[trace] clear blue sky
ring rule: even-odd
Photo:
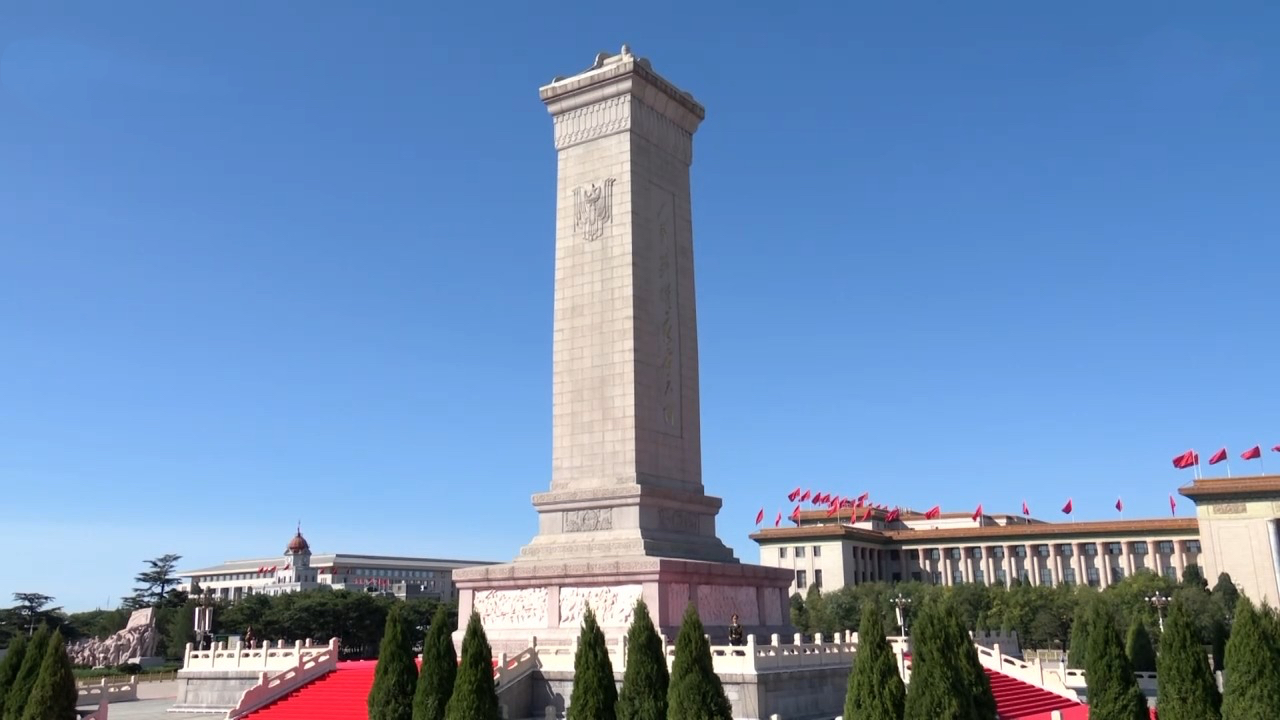
[[[918,507],[1015,511],[1024,497],[1046,519],[1071,495],[1080,519],[1113,517],[1118,493],[1129,517],[1168,514],[1167,495],[1190,477],[1169,466],[1177,452],[1279,444],[1277,349],[1280,143],[1280,8],[1273,3],[531,3],[265,3],[47,2],[0,0],[0,545],[6,550],[0,592],[45,591],[72,610],[116,602],[145,558],[176,551],[188,566],[281,552],[299,517],[316,550],[509,560],[536,530],[528,496],[549,486],[554,147],[537,86],[588,67],[595,52],[627,43],[707,107],[693,170],[706,488],[725,499],[719,534],[750,562],[759,554],[747,535],[762,504],[771,518],[796,484]]]

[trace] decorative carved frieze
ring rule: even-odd
[[[599,625],[607,627],[626,627],[630,624],[636,603],[642,595],[642,586],[638,584],[631,584],[608,587],[561,587],[560,592],[560,627],[578,627],[585,615],[585,610],[589,606],[595,614]]]
[[[476,590],[473,597],[473,607],[483,617],[486,629],[513,628],[535,628],[547,626],[548,592],[546,587],[534,587],[508,590]]]
[[[756,588],[743,586],[702,585],[698,586],[698,605],[699,615],[706,625],[728,625],[733,614],[739,615],[740,622],[745,625],[761,625]]]
[[[1234,503],[1216,503],[1211,506],[1214,514],[1224,515],[1231,514],[1243,514],[1247,512],[1247,507],[1245,503],[1239,502]]]
[[[567,533],[572,532],[587,532],[609,530],[613,529],[612,509],[607,507],[602,509],[590,509],[565,512],[563,516],[563,531]]]
[[[692,135],[668,117],[630,95],[619,95],[597,103],[559,114],[554,119],[555,147],[560,150],[605,136],[629,130],[671,153],[686,164],[692,162]]]

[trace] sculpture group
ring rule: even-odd
[[[67,646],[67,651],[73,665],[92,667],[105,667],[118,665],[153,655],[159,638],[155,625],[153,609],[148,608],[133,612],[126,628],[104,639],[91,638],[78,641]]]

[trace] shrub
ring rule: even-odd
[[[423,645],[423,658],[418,678],[413,707],[413,720],[444,720],[446,708],[453,691],[458,670],[457,655],[453,645],[447,609],[441,604],[431,621],[429,631]]]
[[[51,638],[48,629],[42,626],[29,640],[20,668],[6,696],[3,720],[21,720],[29,697],[38,678],[47,648]]]
[[[1086,657],[1086,681],[1091,720],[1149,720],[1148,704],[1139,687],[1110,612],[1103,603],[1096,602],[1091,605],[1087,622],[1089,636]]]
[[[627,636],[627,656],[622,688],[619,695],[616,711],[618,720],[666,720],[669,685],[669,676],[661,638],[654,626],[647,606],[641,598],[636,604],[632,621]]]
[[[904,716],[906,691],[893,653],[885,634],[882,612],[874,604],[867,604],[864,608],[859,628],[857,652],[849,680],[845,702],[844,717],[859,720],[902,720]]]
[[[567,714],[567,720],[611,720],[616,717],[617,689],[604,635],[598,625],[593,611],[588,607],[585,613],[575,656],[573,688]]]
[[[446,709],[445,720],[499,720],[500,712],[493,677],[493,654],[483,628],[479,614],[473,611],[468,621],[462,645],[462,655],[453,691]]]
[[[1154,672],[1156,668],[1156,654],[1146,624],[1140,616],[1135,615],[1127,634],[1126,641],[1126,654],[1134,671],[1139,672]]]
[[[401,605],[395,605],[388,613],[373,682],[367,701],[369,720],[412,720],[415,685],[417,681],[417,671],[412,650],[412,642],[405,626]]]
[[[672,666],[668,699],[668,720],[732,720],[732,708],[718,676],[714,673],[709,645],[702,623],[695,607],[691,602],[686,610],[676,644],[676,653]]]
[[[1161,720],[1219,720],[1221,699],[1203,647],[1200,642],[1191,617],[1184,605],[1175,601],[1170,607],[1161,638],[1161,650],[1156,661],[1159,681],[1158,698],[1158,713]]]
[[[47,643],[39,670],[39,675],[30,692],[21,720],[77,720],[76,706],[78,697],[76,683],[63,638],[60,632],[55,631]]]
[[[1280,717],[1280,650],[1268,626],[1269,622],[1247,597],[1241,597],[1235,607],[1234,621],[1225,652],[1224,689],[1221,710],[1223,720],[1249,720]]]

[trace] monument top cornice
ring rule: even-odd
[[[689,92],[679,89],[656,72],[647,58],[635,56],[625,43],[618,54],[599,52],[590,68],[572,76],[557,76],[548,84],[539,89],[540,97],[554,115],[599,101],[622,92],[639,92],[633,81],[638,79],[684,109],[699,121],[705,118],[705,109]]]

